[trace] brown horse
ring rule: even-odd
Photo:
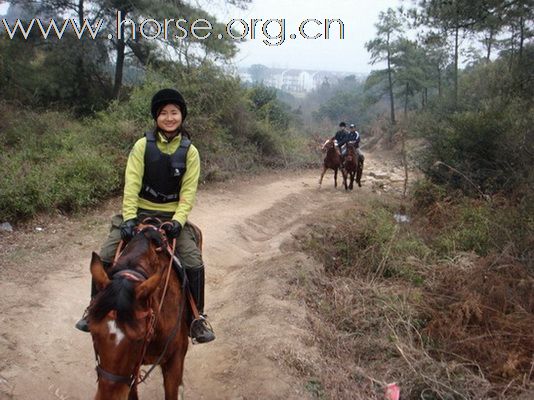
[[[321,186],[324,175],[328,169],[334,169],[334,185],[337,189],[337,177],[338,171],[341,166],[341,156],[338,149],[337,149],[333,140],[328,140],[323,146],[323,151],[326,150],[326,155],[323,162],[323,170],[320,177],[319,184]]]
[[[99,255],[93,253],[91,264],[91,274],[100,291],[90,307],[88,317],[97,363],[98,386],[95,400],[138,400],[137,384],[145,379],[147,375],[141,378],[140,367],[144,364],[160,365],[163,375],[165,395],[165,400],[176,400],[183,397],[183,385],[182,381],[185,355],[188,347],[188,333],[186,299],[184,295],[186,289],[171,266],[172,253],[161,230],[152,226],[144,226],[137,235],[133,237],[109,271],[105,271]]]
[[[345,190],[353,190],[353,184],[356,176],[356,181],[361,188],[361,179],[363,167],[363,162],[353,143],[350,142],[346,144],[347,147],[346,154],[343,161],[342,170],[343,177]],[[349,184],[347,184],[347,178],[349,178]]]

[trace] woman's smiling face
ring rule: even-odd
[[[177,105],[173,104],[166,104],[161,110],[157,118],[157,124],[158,128],[167,133],[173,133],[178,130],[182,123],[182,114],[180,109]]]

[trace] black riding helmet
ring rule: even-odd
[[[182,115],[182,121],[184,121],[187,115],[187,107],[184,99],[182,95],[177,90],[168,88],[158,91],[153,97],[151,103],[151,113],[155,121],[156,120],[158,111],[164,106],[168,104],[174,104],[180,107]]]

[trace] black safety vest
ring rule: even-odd
[[[179,195],[181,188],[182,178],[186,170],[186,158],[187,152],[191,144],[190,140],[184,136],[182,136],[180,145],[174,153],[170,155],[161,152],[157,146],[156,141],[156,136],[154,132],[145,133],[147,143],[144,155],[144,171],[141,189],[139,193],[139,197],[155,203],[166,203],[179,201]]]

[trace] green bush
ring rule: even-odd
[[[70,115],[56,112],[40,114],[27,112],[14,112],[9,124],[4,130],[1,161],[5,169],[0,178],[0,220],[15,220],[29,218],[39,212],[48,212],[57,208],[64,211],[76,211],[91,205],[117,191],[121,183],[123,166],[117,169],[116,160],[119,152],[107,143],[89,127],[73,121]]]
[[[425,209],[439,201],[443,200],[446,195],[446,190],[441,186],[437,185],[426,179],[422,179],[415,182],[411,190],[411,194],[414,208],[416,210]]]
[[[455,207],[453,214],[454,218],[448,222],[447,226],[441,229],[434,241],[434,247],[439,254],[453,257],[458,251],[473,251],[480,255],[487,255],[490,250],[497,248],[493,245],[495,230],[501,231],[492,219],[492,213],[489,207],[483,204],[479,205],[467,203]]]
[[[510,90],[515,79],[505,58],[489,63],[482,63],[461,72],[459,105],[451,108],[448,98],[435,98],[430,107],[414,114],[410,119],[410,133],[414,136],[426,139],[426,146],[417,157],[420,167],[433,182],[446,187],[461,190],[469,196],[479,196],[483,193],[489,195],[497,193],[511,194],[533,183],[534,151],[534,143],[529,138],[534,119],[534,106],[530,98],[521,96],[522,92]]]
[[[433,251],[415,232],[405,229],[394,220],[394,210],[382,203],[376,203],[367,211],[359,215],[352,210],[337,217],[327,225],[320,225],[316,227],[317,233],[311,234],[304,248],[320,256],[327,272],[337,275],[352,276],[366,274],[370,277],[397,277],[406,279],[416,284],[422,284],[423,278],[417,268],[432,257]]]
[[[417,220],[417,225],[425,238],[425,242],[440,256],[453,257],[460,251],[473,252],[483,256],[493,253],[505,252],[520,259],[528,266],[532,266],[533,259],[534,217],[534,199],[532,194],[520,194],[514,197],[495,196],[489,199],[483,200],[474,199],[464,196],[460,193],[447,193],[444,188],[424,180],[415,184],[414,194],[412,198],[412,210]]]

